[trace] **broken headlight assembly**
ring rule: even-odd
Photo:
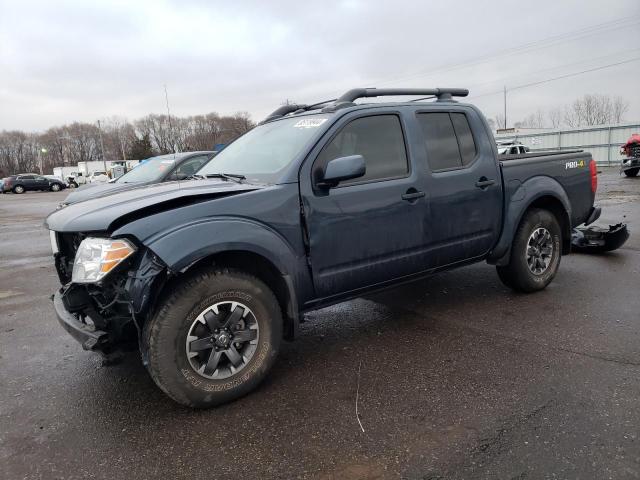
[[[126,239],[115,239],[88,237],[81,242],[75,256],[72,275],[72,283],[95,283],[100,281],[110,272],[121,263],[132,255],[136,250],[135,246]]]

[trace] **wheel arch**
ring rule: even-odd
[[[286,340],[293,340],[297,334],[299,322],[299,311],[296,293],[292,277],[280,269],[269,259],[263,255],[250,250],[237,249],[221,251],[207,255],[192,263],[180,271],[175,273],[163,286],[158,298],[162,298],[162,292],[169,290],[177,283],[181,282],[185,277],[200,269],[211,267],[236,269],[254,276],[263,281],[272,291],[275,295],[283,315],[283,335]]]
[[[488,264],[505,265],[509,262],[513,237],[525,214],[533,208],[540,208],[550,211],[559,221],[562,233],[562,254],[570,253],[571,243],[571,204],[565,191],[557,181],[549,177],[540,176],[531,179],[520,186],[510,197],[504,222],[504,227],[499,240],[487,259]]]

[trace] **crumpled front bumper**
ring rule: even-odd
[[[635,168],[640,168],[640,158],[632,157],[621,160],[620,174],[626,170],[632,169]]]
[[[75,339],[81,344],[84,350],[100,350],[102,346],[108,342],[109,336],[107,332],[95,329],[93,326],[86,324],[81,321],[73,314],[68,311],[63,300],[63,289],[56,291],[52,298],[57,318],[62,327]]]

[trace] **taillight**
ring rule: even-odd
[[[591,178],[591,188],[593,193],[595,194],[597,189],[598,182],[597,177],[597,166],[595,160],[591,159],[589,166],[590,170]]]

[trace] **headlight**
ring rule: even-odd
[[[89,237],[83,240],[80,245],[76,254],[73,269],[72,278],[72,282],[77,283],[94,283],[99,281],[119,264],[135,252],[135,247],[128,241],[124,239],[116,239],[94,238]]]

